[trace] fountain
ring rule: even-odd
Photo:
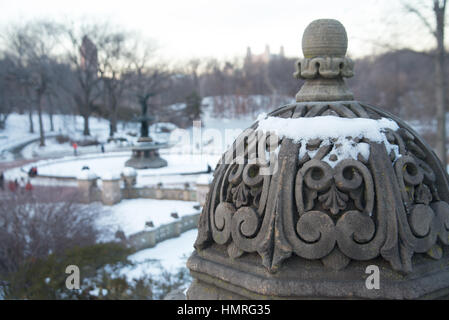
[[[154,120],[154,118],[146,115],[147,111],[146,105],[142,107],[142,115],[135,120],[141,123],[141,130],[140,137],[138,140],[138,145],[132,148],[132,155],[130,159],[126,161],[125,166],[132,167],[136,169],[159,168],[167,166],[167,161],[160,157],[159,153],[159,149],[163,148],[167,148],[169,146],[167,143],[163,143],[155,142],[149,135],[149,131],[148,127],[150,123]]]

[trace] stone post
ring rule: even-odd
[[[133,168],[129,167],[125,167],[122,172],[123,180],[124,178],[125,188],[129,188],[135,185],[137,180],[137,171]]]
[[[102,200],[103,204],[108,205],[113,205],[119,202],[120,202],[121,198],[120,181],[120,177],[119,175],[111,174],[107,174],[103,176],[102,177]]]
[[[296,77],[306,81],[296,96],[296,103],[285,105],[259,118],[225,154],[215,170],[213,181],[199,220],[195,250],[186,263],[194,280],[186,293],[189,299],[449,299],[449,179],[444,166],[428,144],[401,119],[379,108],[355,100],[343,79],[353,76],[354,64],[346,55],[348,38],[344,26],[336,20],[321,19],[313,22],[306,28],[302,42],[304,58],[298,61]],[[260,155],[269,155],[269,169],[266,161],[260,161]]]
[[[156,194],[155,192],[156,198],[157,199],[163,199],[163,191],[162,187],[163,187],[162,183],[158,183],[156,189]]]
[[[77,177],[78,189],[80,193],[80,201],[83,203],[91,203],[91,202],[96,200],[95,195],[97,190],[97,184],[96,182],[98,178],[96,174],[87,170],[83,170]]]
[[[182,200],[185,201],[190,201],[191,199],[190,195],[191,191],[190,190],[190,184],[188,183],[187,182],[184,186],[184,188],[182,196]]]

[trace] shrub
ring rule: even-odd
[[[59,134],[55,137],[55,138],[58,143],[61,144],[66,143],[70,141],[70,139],[67,135]]]
[[[74,247],[58,254],[51,254],[46,257],[37,259],[28,259],[16,271],[9,274],[5,279],[6,283],[2,288],[3,298],[8,299],[96,299],[97,295],[93,291],[98,288],[105,289],[115,298],[121,298],[121,295],[126,295],[127,284],[126,279],[118,277],[113,279],[112,275],[115,270],[128,264],[127,256],[131,253],[130,249],[116,243],[104,243],[78,247]],[[69,265],[75,265],[79,267],[80,273],[80,289],[73,290],[66,287],[66,280],[69,275],[64,272]]]
[[[41,259],[52,253],[60,254],[69,248],[94,244],[103,232],[96,227],[95,222],[102,211],[101,207],[81,205],[73,201],[77,194],[69,194],[63,195],[36,188],[32,193],[11,193],[0,200],[0,276],[8,273],[17,271],[20,266],[33,259]]]
[[[128,280],[121,270],[125,267],[134,266],[127,258],[133,251],[118,243],[103,243],[89,246],[72,248],[61,254],[52,254],[45,258],[36,260],[30,260],[25,263],[15,272],[10,274],[0,286],[0,295],[7,299],[38,299],[42,300],[65,299],[115,300],[120,299],[162,299],[172,290],[184,287],[190,280],[187,269],[182,267],[175,275],[164,271],[157,279],[147,274],[136,279]],[[79,267],[80,273],[80,288],[73,290],[66,287],[66,280],[68,276],[65,271],[68,265],[75,265]]]

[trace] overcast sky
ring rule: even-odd
[[[403,10],[403,2],[416,3],[420,0],[221,0],[91,0],[0,0],[0,26],[21,21],[44,18],[49,18],[59,21],[67,20],[78,21],[83,18],[91,20],[115,22],[128,30],[135,30],[156,41],[161,55],[168,59],[180,60],[192,57],[216,57],[221,59],[244,55],[249,45],[254,53],[262,52],[265,45],[269,45],[272,52],[277,52],[282,44],[288,56],[302,56],[301,47],[301,38],[303,30],[312,20],[320,18],[334,18],[339,20],[345,25],[349,38],[349,53],[354,57],[378,52],[386,44],[394,46],[406,46],[418,49],[428,48],[434,46],[434,42],[417,18]],[[422,0],[429,4],[431,0]]]

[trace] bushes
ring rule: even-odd
[[[154,279],[147,275],[130,281],[120,272],[122,268],[134,265],[126,258],[132,251],[119,243],[104,243],[81,247],[76,247],[69,249],[62,254],[52,254],[45,258],[36,260],[30,259],[20,267],[16,272],[10,273],[3,285],[0,284],[0,295],[7,299],[42,299],[46,300],[61,299],[160,299],[172,290],[184,286],[189,279],[187,269],[183,268],[176,274],[165,273],[160,277]],[[69,275],[65,273],[66,267],[70,265],[75,265],[79,267],[80,273],[80,288],[73,290],[66,288],[66,280]]]
[[[67,249],[76,246],[82,246],[95,244],[102,231],[97,229],[94,223],[102,211],[101,207],[80,205],[73,201],[75,194],[63,195],[36,190],[31,194],[12,193],[0,201],[0,277],[8,273],[17,271],[19,267],[31,259],[41,259],[52,253],[60,254]]]
[[[105,267],[110,265],[117,267],[123,266],[129,263],[126,258],[130,254],[130,250],[116,243],[111,243],[107,244],[100,244],[90,245],[83,247],[74,247],[59,254],[51,254],[46,257],[37,259],[31,258],[24,262],[16,271],[9,274],[5,279],[7,284],[2,287],[4,298],[9,299],[91,299],[96,297],[89,292],[96,288],[98,283],[108,283],[109,279],[108,274],[112,271]],[[66,269],[70,265],[75,265],[79,267],[80,271],[80,290],[71,290],[66,287],[66,280],[69,275],[65,273]],[[111,284],[120,284],[120,278]]]
[[[66,143],[70,141],[70,139],[67,135],[59,134],[55,137],[55,138],[58,143],[61,144]]]
[[[81,147],[92,146],[96,146],[100,144],[100,143],[97,139],[93,138],[87,138],[87,137],[81,140],[77,140],[76,143]]]
[[[97,243],[107,230],[97,230],[95,221],[102,212],[101,206],[92,205],[80,205],[72,201],[76,195],[55,195],[51,192],[41,192],[37,189],[33,194],[11,194],[0,201],[0,298],[11,299],[162,299],[170,290],[184,287],[190,280],[187,269],[182,267],[175,275],[164,271],[157,278],[147,275],[131,280],[126,278],[125,270],[134,266],[127,258],[133,251],[121,243]],[[65,272],[68,265],[77,265],[80,271],[80,290],[68,290],[65,283],[68,276]]]

